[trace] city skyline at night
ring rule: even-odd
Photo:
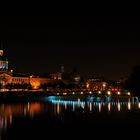
[[[128,77],[130,74],[132,69],[134,65],[140,64],[140,57],[139,53],[140,49],[139,34],[140,30],[138,17],[134,17],[128,16],[123,17],[115,16],[117,17],[105,16],[49,16],[4,16],[6,17],[1,17],[2,21],[0,24],[0,38],[3,43],[4,48],[8,57],[10,67],[20,72],[27,73],[45,73],[49,72],[60,71],[60,66],[63,64],[67,72],[73,69],[73,67],[77,67],[78,72],[83,76],[87,78],[91,76],[102,76],[108,79],[119,79],[122,77]]]
[[[85,139],[99,139],[103,136],[103,139],[119,139],[129,137],[135,138],[138,134],[140,123],[140,16],[120,16],[114,15],[110,12],[114,16],[104,15],[75,15],[69,15],[64,11],[62,12],[66,15],[57,16],[58,12],[54,15],[45,16],[33,15],[8,16],[0,16],[0,140],[39,139],[49,138],[53,139],[80,139],[85,137]],[[52,9],[48,13],[52,13]],[[91,9],[94,9],[93,4]],[[83,11],[86,10],[82,7]],[[100,11],[100,8],[96,13]]]

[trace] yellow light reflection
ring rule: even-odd
[[[129,96],[132,94],[129,92],[126,94]]]
[[[109,91],[106,93],[109,95],[111,95],[111,92]]]
[[[60,104],[58,102],[57,107],[57,114],[60,114]]]
[[[101,103],[99,103],[99,112],[101,112]]]
[[[67,93],[63,93],[63,95],[67,95]]]
[[[132,103],[128,102],[128,110],[131,110],[131,104]]]
[[[89,104],[90,112],[92,112],[92,103]]]
[[[116,93],[119,95],[122,93],[118,92]]]
[[[111,103],[108,103],[108,110],[110,113],[111,107]]]
[[[118,111],[121,111],[121,107],[120,102],[118,102],[117,107],[118,107]]]

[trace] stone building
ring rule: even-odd
[[[0,85],[1,85],[0,89],[6,88],[5,87],[6,85],[11,84],[15,85],[16,84],[22,85],[25,84],[31,84],[32,88],[35,89],[39,89],[40,85],[42,84],[46,84],[52,82],[54,82],[54,79],[45,77],[36,76],[32,75],[28,75],[20,73],[16,73],[12,71],[14,70],[9,70],[8,67],[8,60],[3,50],[4,49],[0,49]]]

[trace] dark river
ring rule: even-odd
[[[140,114],[140,102],[135,103],[130,101],[130,99],[127,101],[119,101],[106,103],[104,102],[96,103],[98,102],[87,102],[83,101],[79,98],[72,100],[60,99],[52,96],[48,98],[47,97],[37,101],[28,102],[4,103],[0,103],[0,140],[4,140],[27,139],[31,138],[32,139],[36,139],[53,138],[57,137],[58,138],[65,139],[64,134],[67,135],[67,138],[72,138],[76,135],[78,139],[85,136],[88,137],[109,137],[113,134],[118,137],[122,134],[127,135],[134,137],[135,135],[134,131],[140,130]]]

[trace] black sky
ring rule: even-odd
[[[82,75],[86,77],[95,76],[103,76],[109,79],[118,79],[129,75],[133,66],[140,63],[140,17],[136,16],[4,16],[0,18],[0,39],[4,42],[4,46],[10,62],[11,69],[15,69],[18,71],[26,73],[45,73],[60,70],[60,65],[64,64],[66,71],[69,71],[76,66],[78,70]]]

